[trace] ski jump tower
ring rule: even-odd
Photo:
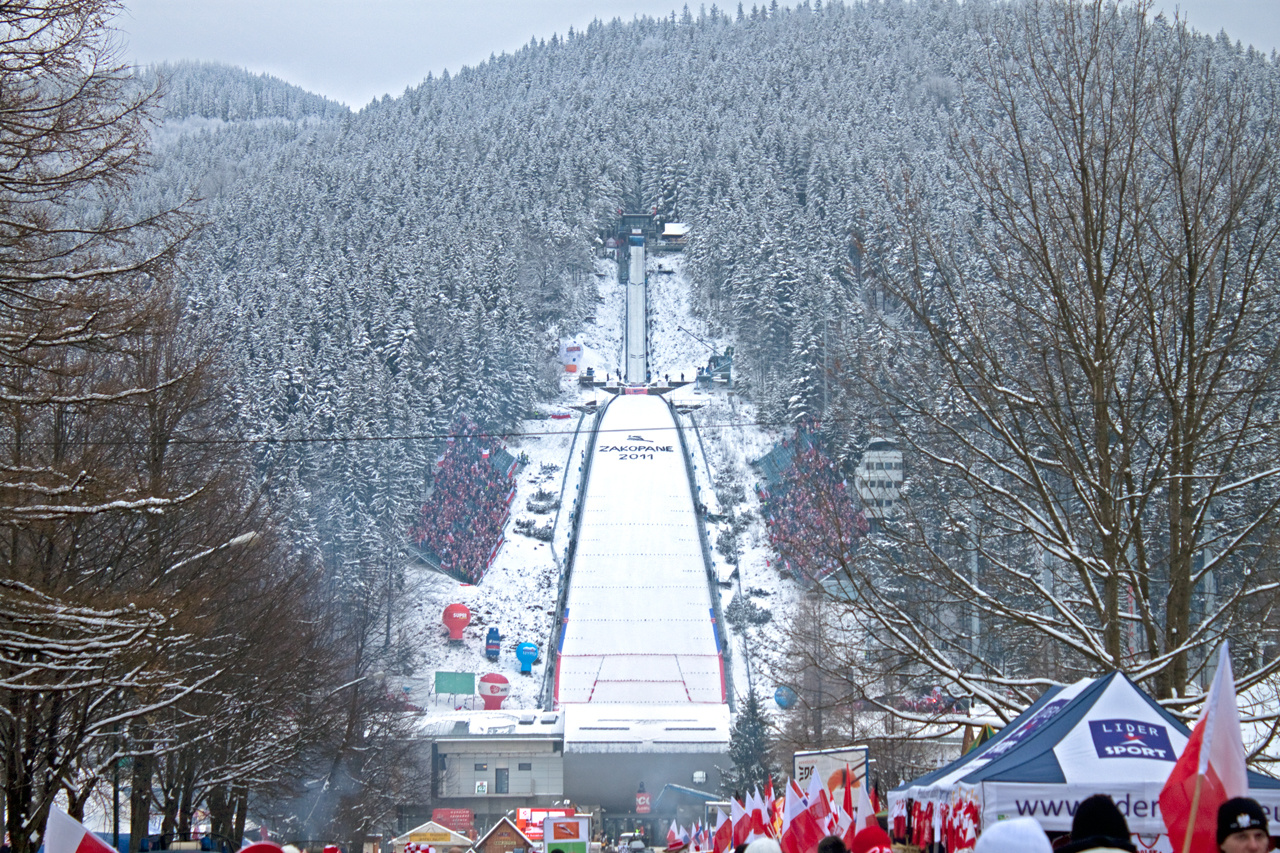
[[[644,385],[649,379],[647,352],[647,324],[646,249],[644,236],[635,235],[629,237],[629,272],[626,290],[624,355],[625,363],[624,380],[627,385]]]
[[[563,713],[564,794],[575,802],[599,804],[616,817],[639,821],[643,816],[632,812],[641,782],[656,796],[668,784],[687,789],[691,780],[713,792],[728,749],[732,688],[709,544],[701,521],[693,466],[676,410],[649,382],[645,236],[628,234],[629,264],[625,291],[624,388],[595,413],[583,464],[545,688],[545,710]]]

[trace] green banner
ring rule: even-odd
[[[435,676],[435,692],[439,694],[445,693],[452,694],[475,694],[476,673],[466,672],[456,672],[436,671]]]

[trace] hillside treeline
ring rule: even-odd
[[[347,113],[277,81],[196,63],[150,69],[142,78],[165,86],[163,122],[155,131],[157,168],[137,195],[144,203],[198,196],[205,226],[183,255],[184,276],[195,310],[217,327],[236,376],[234,405],[260,445],[263,469],[296,495],[307,542],[325,551],[351,589],[384,588],[389,569],[405,562],[405,532],[425,493],[441,436],[459,411],[491,429],[507,429],[555,386],[555,344],[595,310],[591,255],[621,209],[658,209],[662,218],[695,225],[689,255],[698,285],[697,302],[714,328],[737,341],[740,382],[770,420],[835,413],[855,426],[834,435],[846,452],[864,430],[845,389],[831,378],[849,348],[840,342],[862,315],[863,244],[888,225],[884,183],[912,160],[929,161],[943,145],[973,36],[967,4],[819,4],[594,23],[584,32],[563,33]]]
[[[166,87],[154,165],[135,195],[144,209],[195,195],[204,225],[179,258],[192,313],[212,326],[235,381],[227,389],[265,484],[290,500],[298,546],[324,563],[334,588],[369,624],[388,616],[380,654],[390,668],[413,666],[391,631],[390,611],[402,608],[406,531],[423,499],[446,426],[464,411],[487,429],[505,430],[556,386],[555,343],[594,312],[592,255],[622,207],[693,225],[687,252],[698,306],[713,329],[737,343],[737,380],[768,421],[818,420],[839,461],[853,459],[871,435],[892,435],[913,450],[908,524],[879,530],[849,570],[857,595],[840,606],[890,615],[866,625],[869,636],[896,638],[872,667],[914,684],[966,673],[961,689],[1015,711],[1045,684],[1109,666],[1126,669],[1179,708],[1191,705],[1212,642],[1273,617],[1262,573],[1277,493],[1267,459],[1272,418],[1266,326],[1276,271],[1270,184],[1238,152],[1273,150],[1267,101],[1278,81],[1272,57],[1100,2],[1071,19],[1060,4],[969,2],[809,3],[745,7],[591,24],[348,112],[269,79],[198,65],[160,66],[141,75]],[[1206,191],[1215,163],[1256,177],[1223,200]],[[1198,197],[1218,237],[1179,232],[1178,215]],[[1045,58],[1077,75],[1078,104],[1043,80]],[[1244,373],[1176,356],[1208,352],[1240,354]],[[1271,676],[1265,642],[1248,646],[1252,684]],[[1117,84],[1125,56],[1134,60],[1127,89]],[[1087,326],[1099,334],[1091,351],[1075,334]],[[1127,172],[1110,172],[1128,139]],[[1074,626],[1070,642],[1055,630],[1059,617]],[[1200,142],[1180,145],[1185,126]]]

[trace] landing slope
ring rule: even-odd
[[[661,398],[637,395],[615,397],[603,413],[587,488],[580,505],[583,514],[562,629],[556,683],[557,704],[598,703],[653,704],[724,703],[724,677],[706,571],[698,537],[696,512],[673,416]]]

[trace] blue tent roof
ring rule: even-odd
[[[958,759],[916,779],[905,782],[892,790],[899,791],[912,787],[928,785],[979,757],[990,748],[999,743],[1010,735],[1029,718],[1033,716],[1047,703],[1062,690],[1061,686],[1053,685],[1021,714],[1007,724],[984,743],[964,754]]]
[[[1170,727],[1186,736],[1190,736],[1190,730],[1122,673],[1117,671],[1094,681],[1043,726],[1027,736],[1019,745],[961,779],[966,784],[1001,781],[1005,782],[1062,784],[1067,781],[1053,749],[1084,718],[1106,689],[1117,679],[1123,679],[1133,687],[1134,692],[1154,710]],[[1255,772],[1249,771],[1249,787],[1280,789],[1280,781]]]

